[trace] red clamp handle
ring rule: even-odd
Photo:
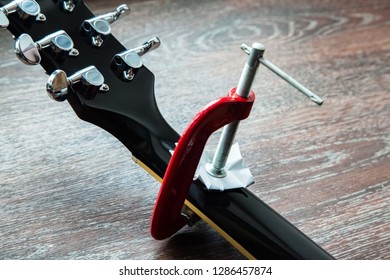
[[[163,179],[162,185],[159,192],[152,216],[151,225],[151,234],[155,239],[159,240],[167,238],[174,234],[186,224],[181,216],[181,211],[189,192],[190,187],[200,159],[207,141],[212,133],[222,127],[234,121],[243,120],[249,116],[255,97],[254,91],[248,98],[243,98],[236,94],[236,88],[232,88],[227,96],[210,103],[197,114],[181,137],[170,161]]]

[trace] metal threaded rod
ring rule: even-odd
[[[226,172],[225,167],[230,151],[232,145],[239,125],[239,121],[235,121],[227,125],[223,129],[222,134],[217,147],[212,163],[207,164],[206,167],[207,172],[212,176],[217,177],[226,177]],[[263,56],[265,49],[264,45],[259,43],[254,43],[252,47],[247,61],[242,72],[237,88],[236,93],[240,96],[244,98],[248,98],[250,94],[253,81],[257,71],[259,64],[259,58]]]
[[[239,125],[239,121],[237,121],[227,125],[224,127],[215,153],[213,159],[212,163],[208,163],[206,166],[206,171],[211,175],[215,177],[225,177],[227,174],[225,168],[226,163],[235,137],[235,135]]]

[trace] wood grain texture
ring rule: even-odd
[[[126,47],[131,48],[156,35],[163,41],[160,49],[144,57],[144,62],[156,76],[156,97],[162,113],[177,132],[182,132],[195,113],[211,100],[224,95],[236,84],[246,58],[239,48],[240,44],[260,41],[266,45],[266,57],[324,98],[325,104],[318,108],[263,67],[259,71],[254,87],[257,97],[251,117],[241,124],[237,140],[257,182],[250,189],[338,259],[390,259],[390,2],[386,0],[360,1],[303,0],[293,1],[250,0],[204,1],[165,0],[161,1],[132,1],[132,14],[113,25],[113,33]],[[0,36],[0,259],[239,259],[243,257],[216,233],[202,222],[191,228],[186,228],[167,241],[155,241],[149,235],[149,220],[159,184],[130,160],[131,155],[120,143],[107,133],[78,119],[66,103],[55,103],[46,96],[43,88],[47,78],[40,67],[25,67],[14,57],[10,34],[4,30]],[[86,1],[97,14],[104,12],[123,2],[116,1]],[[210,146],[216,143],[217,135],[210,140]]]

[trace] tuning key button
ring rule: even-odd
[[[9,21],[6,14],[3,9],[0,9],[0,29],[4,29],[8,27],[9,23]]]
[[[138,55],[142,56],[147,53],[156,49],[161,45],[161,42],[159,38],[158,37],[154,37],[146,42],[140,46],[132,50],[135,51]]]
[[[83,32],[92,40],[92,45],[96,47],[101,47],[106,39],[111,33],[111,28],[110,24],[114,22],[124,13],[129,10],[128,5],[124,4],[116,8],[116,10],[112,12],[92,18],[83,22],[82,27]]]
[[[40,5],[34,0],[16,0],[0,8],[0,28],[7,28],[9,24],[8,15],[12,13],[17,13],[21,19],[25,21],[31,20],[41,21],[45,21],[46,19],[45,15],[40,12]]]
[[[46,89],[49,96],[53,99],[57,101],[63,101],[67,99],[68,89],[68,88],[70,84],[68,80],[67,76],[65,72],[61,70],[55,70],[49,77],[48,81],[46,85]]]
[[[106,92],[110,89],[104,82],[104,77],[95,66],[90,66],[83,69],[68,77],[66,73],[61,70],[57,70],[52,73],[49,77],[46,87],[48,95],[53,99],[57,101],[63,101],[67,99],[68,91],[69,87],[75,90],[77,88],[82,96],[87,99],[93,99],[98,92]]]
[[[51,34],[36,42],[34,42],[30,35],[26,34],[22,34],[15,42],[15,51],[18,58],[24,63],[28,65],[35,65],[39,64],[41,60],[40,51],[46,48],[50,48],[57,62],[61,63],[65,59],[69,56],[76,56],[80,53],[74,47],[73,41],[65,31],[61,30]]]
[[[141,58],[144,54],[157,48],[161,45],[161,41],[156,37],[149,40],[142,45],[133,49],[125,51],[116,55],[115,56],[112,64],[115,71],[119,77],[125,80],[129,81],[133,80],[137,72],[143,65]]]
[[[17,57],[24,63],[28,65],[36,65],[40,63],[41,59],[38,46],[28,34],[22,34],[15,42],[15,52]]]

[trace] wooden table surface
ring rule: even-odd
[[[163,1],[131,1],[132,14],[113,24],[113,34],[129,49],[154,36],[159,36],[162,41],[161,48],[144,57],[144,63],[156,76],[156,96],[161,112],[172,126],[181,133],[197,111],[210,101],[226,94],[236,84],[247,56],[240,49],[241,43],[263,42],[267,48],[265,56],[325,99],[324,106],[318,107],[263,67],[259,69],[254,88],[257,98],[250,118],[241,124],[237,138],[244,157],[256,180],[251,190],[338,259],[390,259],[390,2],[386,0],[361,1],[299,0],[295,1],[253,0],[200,1],[167,0]],[[0,40],[0,259],[242,259],[242,255],[202,221],[192,228],[186,228],[168,240],[156,241],[149,235],[149,220],[159,185],[152,177],[131,161],[131,155],[115,138],[93,125],[80,121],[67,103],[55,103],[45,93],[46,76],[40,67],[28,67],[20,63],[13,54],[13,41],[8,31],[1,31]],[[116,1],[87,1],[91,9],[99,14],[110,10],[123,2]],[[209,141],[215,144],[216,136]]]

